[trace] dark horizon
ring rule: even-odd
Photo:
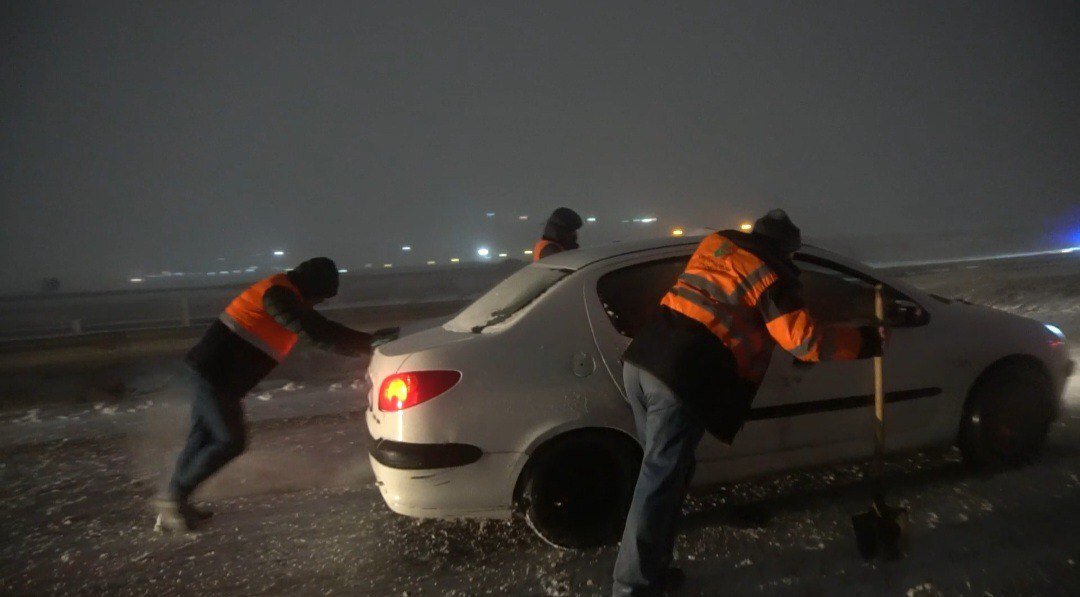
[[[549,211],[563,204],[599,219],[586,244],[665,233],[675,226],[731,227],[777,205],[787,209],[808,237],[927,236],[991,236],[1011,231],[1046,249],[1080,243],[1080,7],[1074,3],[1028,5],[994,2],[966,8],[929,3],[831,8],[695,2],[675,8],[644,3],[603,8],[578,2],[472,7],[270,3],[223,6],[207,3],[90,6],[13,2],[3,6],[0,117],[0,255],[7,271],[0,292],[35,290],[43,277],[60,277],[64,290],[121,286],[138,273],[210,269],[219,261],[272,260],[272,250],[284,248],[288,259],[326,253],[350,268],[402,259],[401,245],[414,247],[407,260],[463,258],[480,245],[512,251],[531,245]],[[654,228],[626,227],[621,219],[659,217]]]

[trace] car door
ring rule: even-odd
[[[585,302],[598,350],[612,380],[625,397],[622,379],[622,355],[636,333],[659,306],[660,299],[674,284],[678,275],[683,272],[692,246],[675,254],[653,255],[624,261],[596,269],[584,283]],[[775,418],[749,422],[740,433],[734,446],[727,446],[707,435],[698,448],[699,481],[711,481],[731,475],[718,475],[713,465],[734,458],[754,456],[775,451],[778,447],[776,432],[781,422]]]
[[[756,399],[751,417],[756,420],[775,419],[779,444],[786,451],[802,451],[799,464],[842,457],[865,456],[872,452],[871,402],[873,395],[873,369],[871,359],[810,364],[800,362],[778,347],[774,352],[769,371]],[[920,305],[891,287],[885,287],[886,304],[904,307],[890,310],[889,323],[891,334],[885,361],[888,427],[893,447],[917,442],[920,432],[941,406],[940,389],[935,383],[934,368],[925,366],[926,362],[939,358],[940,344],[927,337],[927,315]],[[796,262],[802,272],[803,296],[808,309],[815,320],[827,325],[869,325],[874,323],[874,288],[878,281],[864,272],[809,253],[797,256]]]

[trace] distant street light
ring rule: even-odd
[[[454,257],[449,260],[453,263],[457,263],[461,260],[459,258],[455,257]]]
[[[403,252],[407,252],[411,251],[412,247],[409,245],[405,245],[401,247],[401,249]]]
[[[525,255],[531,255],[533,254],[533,250],[527,249],[523,251]]]
[[[285,255],[285,251],[281,250],[276,250],[272,252],[275,257],[281,257]]]
[[[672,230],[671,234],[676,237],[680,237],[684,235],[684,230],[681,228],[676,228]]]
[[[487,212],[485,215],[490,218],[495,216],[495,212]]]
[[[753,226],[752,224],[748,222],[743,222],[745,223],[740,224],[739,228],[743,231],[748,231],[752,230]]]
[[[595,223],[597,220],[598,219],[594,216],[590,216],[586,218],[586,221],[590,223]]]
[[[500,253],[499,252],[498,257],[503,258],[505,258],[509,255],[506,253]]]
[[[338,273],[341,274],[343,274],[348,273],[348,269],[338,269]]]
[[[488,257],[490,253],[489,249],[485,247],[480,247],[482,248],[477,249],[477,254],[481,257]]]
[[[523,220],[528,220],[529,215],[521,215],[517,218],[520,220],[525,221]]]
[[[433,260],[429,260],[428,262],[427,260],[427,265],[435,265],[436,263],[437,262]]]
[[[387,263],[382,266],[385,268],[391,268],[394,266],[390,263]]]
[[[132,283],[140,283],[144,282],[144,279],[139,277],[134,277],[130,279],[131,284]]]

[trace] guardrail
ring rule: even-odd
[[[74,336],[106,332],[171,329],[205,325],[217,317],[232,298],[258,278],[253,278],[230,285],[159,289],[145,288],[120,291],[55,295],[47,294],[0,297],[0,343]],[[319,307],[325,311],[381,306],[442,302],[475,298],[524,265],[516,260],[490,264],[466,265],[456,268],[368,273],[342,276],[338,297]]]

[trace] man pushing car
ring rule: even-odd
[[[189,497],[200,484],[243,452],[247,445],[242,398],[287,356],[299,339],[303,338],[319,348],[348,356],[358,357],[370,353],[373,344],[394,338],[396,330],[383,330],[372,334],[356,331],[327,319],[314,310],[314,306],[338,294],[339,270],[330,258],[318,257],[303,262],[293,270],[271,276],[256,283],[236,297],[185,357],[192,394],[191,429],[167,487],[154,501],[157,512],[155,528],[163,532],[185,532],[211,514],[189,505]]]

